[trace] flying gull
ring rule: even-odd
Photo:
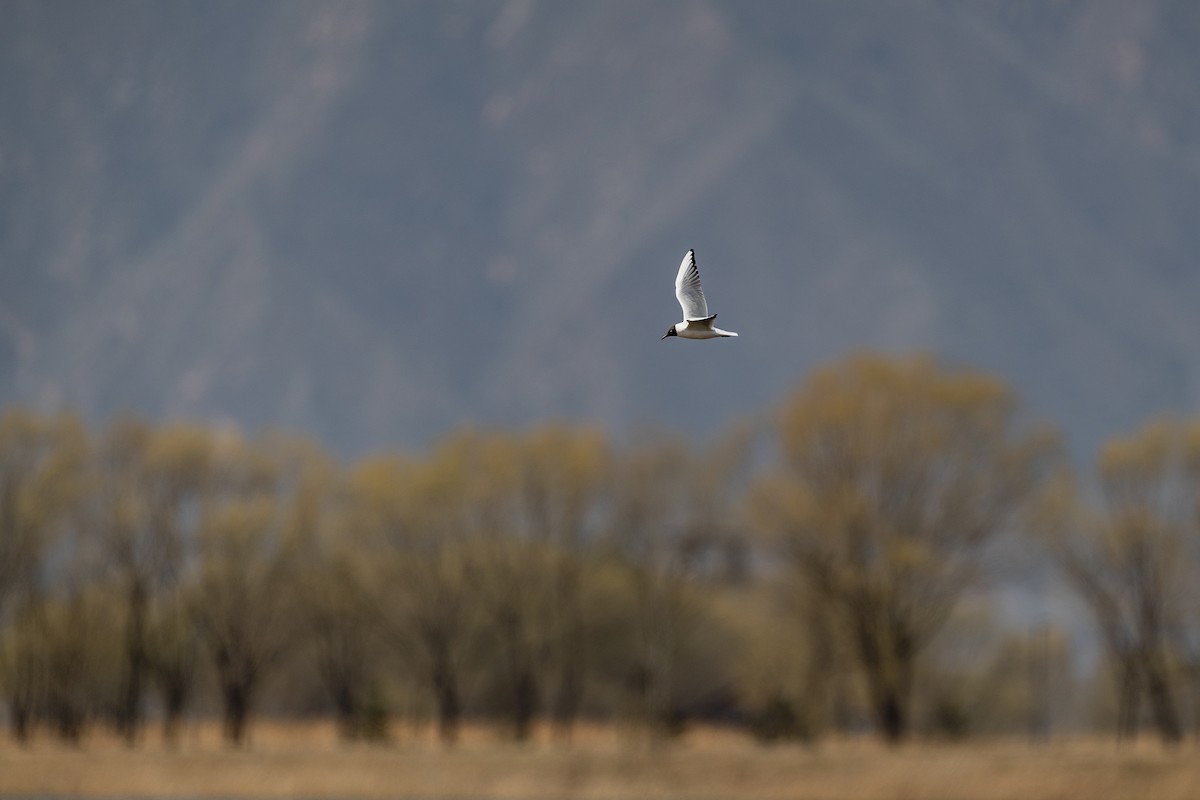
[[[736,332],[727,331],[714,327],[715,314],[709,315],[695,260],[694,250],[689,249],[682,261],[675,283],[676,296],[683,311],[684,320],[671,326],[662,339],[673,336],[689,339],[706,339],[739,336]]]

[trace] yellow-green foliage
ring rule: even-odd
[[[56,728],[71,737],[89,722],[111,722],[133,745],[145,716],[161,716],[173,742],[187,714],[221,712],[226,736],[241,740],[255,711],[335,714],[346,737],[397,737],[388,713],[434,723],[444,741],[454,741],[477,717],[496,721],[515,739],[533,738],[543,720],[564,737],[584,721],[615,721],[628,730],[677,735],[698,719],[748,726],[765,739],[808,738],[874,726],[895,740],[910,729],[950,737],[981,733],[1041,734],[1049,726],[1085,725],[1096,716],[1052,697],[1075,676],[1070,639],[1055,629],[1036,641],[993,614],[985,587],[991,551],[1042,548],[1096,615],[1119,728],[1130,733],[1148,709],[1168,739],[1194,724],[1185,701],[1194,676],[1200,424],[1164,417],[1109,443],[1097,459],[1094,502],[1063,460],[1051,430],[1031,425],[1012,390],[997,377],[923,358],[863,354],[814,370],[764,425],[735,424],[703,443],[647,430],[623,444],[590,427],[548,422],[520,432],[464,427],[419,453],[384,452],[344,465],[304,437],[274,431],[250,438],[231,428],[120,417],[93,433],[78,418],[10,410],[0,416],[0,684],[14,729]]]

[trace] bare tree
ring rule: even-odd
[[[1160,735],[1168,743],[1182,738],[1182,724],[1177,711],[1174,662],[1186,659],[1193,626],[1187,610],[1188,591],[1197,576],[1194,553],[1188,551],[1200,527],[1200,427],[1165,417],[1148,423],[1132,435],[1111,439],[1101,451],[1096,467],[1100,492],[1099,509],[1086,508],[1070,480],[1061,480],[1054,495],[1048,497],[1043,525],[1051,552],[1088,605],[1102,633],[1113,669],[1118,709],[1117,735],[1119,739],[1134,735],[1143,692]]]
[[[341,470],[327,455],[308,443],[293,441],[290,448],[296,469],[288,524],[296,550],[293,565],[297,587],[298,610],[303,617],[302,627],[306,630],[319,679],[330,696],[343,738],[378,738],[386,735],[386,709],[370,706],[377,696],[378,673],[382,672],[378,642],[381,637],[379,621],[367,588],[374,551],[350,536],[356,511],[351,505],[352,493]]]
[[[46,598],[40,610],[39,629],[44,658],[45,694],[45,714],[57,734],[67,742],[78,744],[91,717],[112,689],[105,685],[107,677],[116,675],[116,650],[109,646],[117,629],[113,623],[112,604],[85,581],[73,581],[60,595]]]
[[[602,437],[592,431],[547,424],[524,435],[478,435],[462,442],[471,455],[463,461],[468,508],[463,518],[471,545],[469,565],[481,598],[481,613],[498,669],[504,705],[512,720],[514,736],[519,740],[529,737],[534,719],[548,702],[560,734],[568,734],[582,699],[587,661],[584,610],[581,600],[585,548],[594,543],[600,525],[599,502],[603,494],[608,454]]]
[[[179,680],[185,673],[164,666],[151,648],[152,639],[166,645],[161,633],[151,635],[151,617],[164,618],[156,609],[157,604],[177,605],[178,585],[188,545],[194,545],[196,525],[209,487],[212,439],[206,430],[194,425],[177,423],[155,428],[136,418],[126,416],[113,421],[98,444],[95,457],[96,477],[96,515],[103,530],[107,560],[124,602],[124,676],[117,711],[117,726],[129,745],[135,743],[141,724],[141,706],[147,677],[155,673],[167,681],[165,703],[169,717],[179,712],[175,704],[181,699]]]
[[[210,507],[214,488],[215,438],[210,430],[194,423],[174,422],[156,427],[142,454],[141,476],[151,537],[157,541],[150,583],[151,592],[145,631],[147,666],[162,699],[164,740],[174,744],[185,707],[192,693],[196,675],[196,661],[202,646],[189,614],[185,581],[197,558],[201,526]]]
[[[309,573],[303,581],[301,595],[305,608],[306,626],[311,633],[319,676],[333,703],[341,735],[345,738],[378,738],[386,734],[386,718],[383,709],[371,709],[372,693],[377,685],[380,667],[374,616],[361,587],[367,576],[360,560],[344,550],[338,550],[323,560],[319,571]]]
[[[165,557],[162,530],[151,525],[143,480],[142,455],[152,432],[147,424],[130,417],[115,420],[99,443],[96,458],[96,475],[103,490],[99,491],[104,539],[115,576],[126,604],[123,639],[125,658],[123,686],[117,709],[117,726],[129,746],[135,742],[140,723],[143,681],[147,665],[145,629],[153,582],[160,569],[160,560]]]
[[[498,687],[503,710],[511,721],[513,737],[521,742],[530,736],[535,718],[540,708],[544,684],[551,662],[552,635],[549,582],[557,554],[543,543],[518,538],[506,532],[499,532],[472,541],[468,560],[469,576],[478,596],[483,635],[481,645],[489,652],[490,670]]]
[[[158,688],[162,706],[162,733],[164,741],[170,745],[177,745],[180,725],[186,708],[195,690],[199,659],[203,654],[203,643],[188,604],[189,599],[182,585],[159,597],[151,610],[147,623],[146,642],[150,672]]]
[[[586,614],[581,595],[588,555],[601,523],[600,504],[607,496],[611,456],[603,436],[595,431],[547,424],[530,432],[521,442],[516,490],[520,529],[533,546],[528,552],[539,572],[546,599],[544,609],[548,616],[540,623],[546,627],[550,712],[561,734],[568,735],[581,706],[584,691],[587,657]]]
[[[27,744],[37,718],[46,705],[48,691],[46,666],[48,658],[44,632],[44,601],[27,593],[8,616],[7,623],[0,631],[0,685],[4,686],[13,738],[20,744]]]
[[[279,493],[279,463],[259,444],[251,445],[234,436],[226,436],[218,445],[215,455],[217,493],[201,524],[199,570],[192,592],[193,613],[212,656],[223,706],[225,736],[234,746],[243,743],[249,714],[265,677],[277,666],[292,641],[293,617],[288,613],[292,605],[288,546]]]
[[[440,737],[447,745],[456,742],[462,711],[461,664],[469,630],[470,601],[462,518],[465,502],[461,446],[453,441],[446,443],[425,462],[416,462],[397,457],[373,458],[358,465],[351,477],[352,514],[348,522],[349,532],[360,545],[376,554],[370,588],[384,628],[407,663],[429,690],[436,710]]]
[[[88,453],[87,433],[80,420],[72,416],[45,417],[25,411],[13,410],[0,414],[0,629],[4,637],[0,653],[0,678],[8,703],[15,739],[26,741],[37,713],[48,701],[51,691],[46,665],[50,656],[43,625],[46,584],[51,581],[49,563],[69,560],[71,548],[60,545],[66,534],[76,534],[87,492],[85,473]],[[54,558],[55,551],[65,557]]]
[[[870,704],[880,732],[889,743],[903,739],[910,727],[910,701],[918,655],[945,623],[964,591],[978,575],[982,547],[1009,523],[1037,481],[1052,444],[1048,435],[1022,431],[1014,398],[1001,382],[985,375],[947,370],[928,358],[893,359],[866,354],[814,372],[785,405],[779,423],[780,465],[760,482],[750,500],[752,514],[774,548],[809,585],[828,613],[838,617],[862,668]]]
[[[452,460],[460,499],[452,517],[461,545],[476,633],[477,647],[487,650],[494,695],[511,722],[515,739],[527,740],[540,705],[544,677],[549,661],[549,581],[551,561],[549,542],[534,540],[523,526],[518,488],[524,464],[524,442],[516,435],[467,432],[455,437],[446,453]]]
[[[681,440],[660,438],[644,440],[618,456],[613,468],[613,501],[609,521],[611,541],[625,568],[634,607],[632,647],[626,685],[635,702],[635,712],[658,731],[677,732],[697,694],[712,690],[721,680],[695,662],[692,656],[703,643],[700,626],[703,616],[693,581],[709,572],[713,552],[726,551],[731,535],[735,476],[743,463],[741,431],[729,439],[717,442],[711,450],[693,449]]]

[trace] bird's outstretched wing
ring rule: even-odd
[[[693,250],[689,250],[682,261],[675,283],[676,296],[681,306],[685,320],[699,320],[709,317],[706,301],[703,292]]]

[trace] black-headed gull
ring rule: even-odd
[[[689,249],[681,263],[675,283],[676,296],[683,310],[684,320],[671,326],[662,339],[672,336],[677,336],[689,339],[705,339],[739,336],[736,332],[727,331],[714,327],[713,322],[717,315],[709,315],[695,260],[694,250]]]

